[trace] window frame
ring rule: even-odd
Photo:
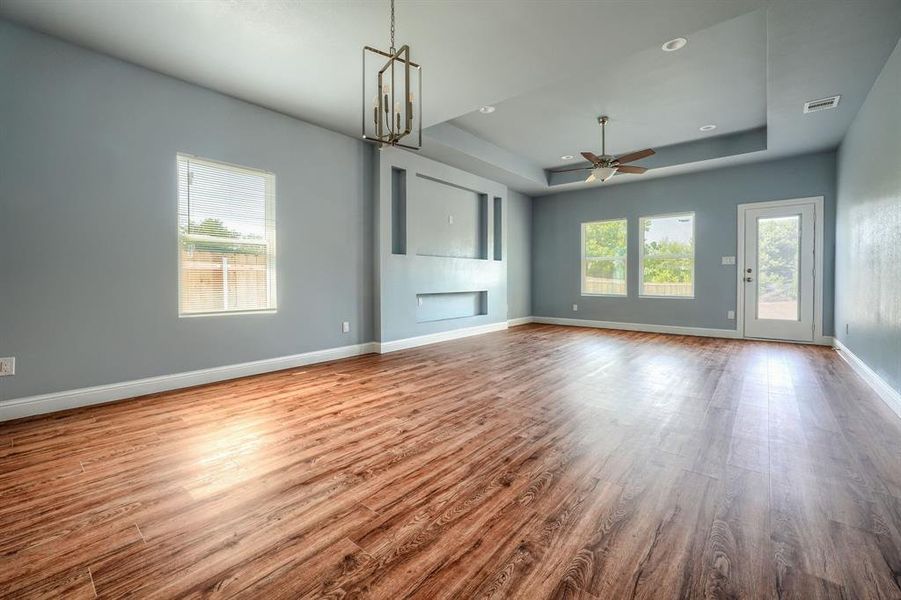
[[[697,243],[696,230],[696,213],[692,211],[687,211],[643,216],[639,217],[639,228],[638,295],[641,298],[688,300],[695,299],[696,255]],[[645,259],[644,244],[645,233],[644,222],[651,219],[673,218],[676,217],[691,217],[692,237],[692,251],[690,256],[678,255],[671,255],[656,257],[654,258],[677,259],[691,258],[691,295],[676,295],[643,294],[644,280],[644,263]]]
[[[604,219],[582,222],[580,225],[580,270],[581,274],[580,279],[580,295],[584,297],[598,297],[627,298],[629,295],[629,289],[628,285],[629,277],[628,247],[629,233],[629,221],[627,217],[619,217],[617,218]],[[609,222],[622,222],[625,224],[626,236],[626,253],[622,258],[624,269],[624,283],[625,291],[623,294],[601,293],[586,292],[586,264],[587,260],[585,243],[586,233],[586,226],[599,223],[607,223]],[[598,260],[609,260],[611,261],[620,260],[620,257],[591,257],[591,259]]]
[[[276,202],[277,194],[275,173],[271,171],[204,157],[184,152],[176,152],[175,171],[176,237],[177,293],[176,301],[178,318],[188,318],[247,315],[277,314],[278,310],[277,281]],[[266,308],[256,309],[242,309],[196,312],[182,312],[183,268],[181,256],[181,246],[184,235],[180,230],[181,207],[179,193],[180,184],[179,163],[183,160],[204,163],[214,167],[264,177],[265,181],[264,217],[266,228],[266,238],[264,244],[267,248],[267,278],[268,300]]]

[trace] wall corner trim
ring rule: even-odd
[[[532,318],[532,322],[546,324],[620,330],[704,337],[710,337],[736,339],[742,337],[736,330],[650,324],[602,321],[551,317],[543,317],[537,316]]]
[[[901,417],[901,394],[891,386],[874,371],[868,365],[841,342],[837,338],[834,341],[834,348],[839,355],[876,393],[900,419]]]
[[[510,319],[507,320],[508,327],[512,327],[531,323],[535,322],[535,317],[531,316],[525,316],[527,317],[522,317]]]
[[[109,384],[0,401],[0,422],[15,419],[110,402],[156,393],[259,374],[372,353],[377,350],[373,342],[344,346],[249,362]]]
[[[382,354],[436,343],[508,329],[508,321],[501,322],[458,329],[436,333],[384,342],[375,342],[375,351]]]

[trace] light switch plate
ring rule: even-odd
[[[15,357],[8,357],[4,358],[0,358],[0,376],[10,376],[15,374]]]
[[[572,305],[572,309],[575,313],[576,312],[578,311],[578,304],[574,304]]]
[[[731,320],[734,320],[735,318],[735,312],[734,310],[731,310],[727,311],[727,318]]]
[[[734,256],[723,256],[722,259],[722,265],[735,265],[736,263],[736,257]]]

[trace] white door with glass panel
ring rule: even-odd
[[[810,203],[748,208],[744,212],[744,264],[740,265],[744,299],[744,333],[745,337],[799,341],[814,341],[815,288],[815,232],[816,204]]]

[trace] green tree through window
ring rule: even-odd
[[[652,296],[693,296],[694,256],[694,214],[685,214],[642,218],[640,222],[642,231],[642,294]]]
[[[797,216],[760,219],[758,225],[758,293],[762,302],[797,302],[799,282],[799,249],[800,223]]]
[[[627,243],[627,221],[622,219],[587,223],[583,223],[583,254],[584,258],[583,271],[582,294],[626,295]]]

